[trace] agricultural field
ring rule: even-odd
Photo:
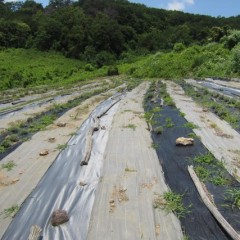
[[[239,219],[240,140],[239,129],[239,100],[230,96],[223,91],[217,91],[202,85],[197,81],[190,80],[172,81],[135,79],[123,76],[92,79],[64,89],[50,90],[43,93],[24,94],[15,105],[2,102],[0,119],[2,130],[0,137],[1,160],[0,181],[1,201],[0,229],[1,239],[26,239],[33,234],[49,239],[65,239],[67,235],[72,239],[153,239],[234,239],[240,230]],[[67,219],[54,228],[52,214],[56,209],[65,210],[67,214]],[[222,81],[222,87],[238,89],[238,81]],[[183,144],[178,138],[184,138],[189,144]],[[219,109],[221,105],[222,116]],[[20,223],[24,228],[18,227]]]

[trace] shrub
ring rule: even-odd
[[[89,71],[90,72],[94,71],[94,67],[90,64],[86,64],[84,68],[85,71]]]
[[[110,76],[119,75],[118,68],[115,66],[111,66],[108,68],[107,75]]]

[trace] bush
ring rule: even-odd
[[[232,61],[232,68],[233,72],[238,73],[240,73],[240,42],[237,46],[232,49],[233,56]]]
[[[84,68],[85,71],[89,71],[90,72],[94,71],[94,67],[90,64],[86,64]]]
[[[119,75],[118,68],[115,66],[111,66],[108,68],[107,75],[110,76]]]

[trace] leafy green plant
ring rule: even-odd
[[[230,189],[232,190],[227,190],[225,196],[226,194],[225,198],[230,201],[231,201],[232,205],[232,207],[236,207],[236,208],[240,209],[240,190],[238,189]]]
[[[2,168],[5,169],[7,169],[7,171],[10,171],[17,165],[13,162],[15,161],[10,161],[4,164],[2,164]]]
[[[186,216],[184,215],[190,211],[183,205],[183,195],[182,195],[169,191],[170,192],[166,192],[162,195],[157,195],[157,197],[155,199],[153,204],[154,208],[157,208],[166,210],[168,212],[173,212],[180,218]]]

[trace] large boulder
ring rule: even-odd
[[[180,137],[176,139],[176,145],[183,146],[189,146],[194,145],[194,139],[192,138],[188,138]]]
[[[64,210],[57,210],[53,212],[51,222],[52,226],[58,226],[64,223],[69,221],[69,218],[67,212]]]

